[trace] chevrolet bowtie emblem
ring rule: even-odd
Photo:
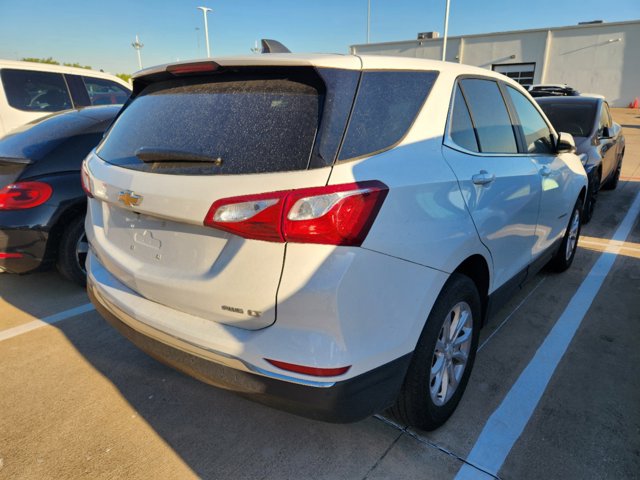
[[[129,190],[119,192],[118,200],[124,204],[129,207],[131,207],[139,205],[143,198],[141,195],[137,195],[133,192]]]

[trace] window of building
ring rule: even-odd
[[[526,87],[533,85],[535,70],[535,63],[519,63],[517,64],[494,64],[492,67],[493,71],[503,74],[519,83],[520,84]]]

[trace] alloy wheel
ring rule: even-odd
[[[466,368],[472,342],[473,320],[471,308],[466,302],[459,302],[450,310],[445,319],[437,339],[432,360],[429,386],[431,398],[435,405],[441,406],[447,403],[455,393]]]
[[[567,240],[566,246],[565,259],[568,261],[571,257],[577,245],[578,236],[580,225],[580,213],[577,207],[574,211],[571,221],[569,229],[569,236]]]

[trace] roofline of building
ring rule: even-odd
[[[595,28],[627,25],[632,24],[640,24],[640,19],[635,20],[612,22],[594,23],[578,25],[572,25],[557,27],[540,28],[520,30],[513,30],[501,32],[494,32],[452,36],[446,38],[449,40],[465,38],[473,38],[514,34],[533,33],[552,31],[551,32],[585,28]],[[414,39],[386,42],[375,42],[367,44],[355,44],[350,46],[350,48],[366,47],[371,45],[384,46],[400,45],[410,43],[421,44],[429,42],[439,42],[443,40],[442,37],[427,39]]]

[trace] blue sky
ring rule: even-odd
[[[322,1],[290,0],[100,0],[0,0],[0,58],[53,57],[60,61],[87,64],[106,71],[131,73],[138,69],[135,51],[130,45],[137,32],[144,46],[142,53],[144,66],[206,56],[202,15],[196,6],[203,5],[214,9],[209,18],[210,42],[213,56],[249,53],[254,41],[263,37],[279,39],[294,52],[331,52],[346,53],[350,44],[366,42],[366,0],[326,0]],[[640,19],[640,0],[618,0],[606,3],[601,0],[540,0],[530,1],[502,0],[451,0],[449,34],[453,35],[568,25],[590,20],[620,21]],[[371,42],[414,39],[417,32],[434,30],[443,32],[444,0],[372,0]]]

